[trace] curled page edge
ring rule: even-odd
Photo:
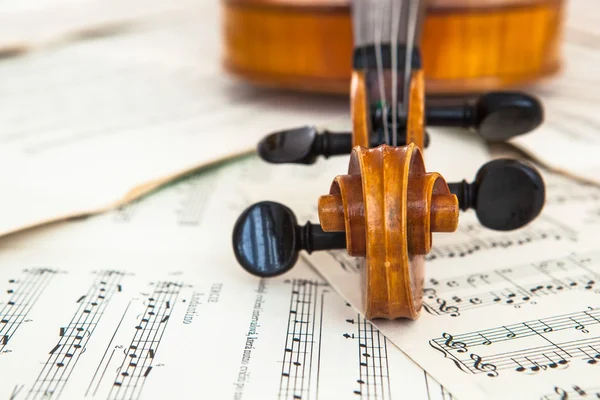
[[[85,210],[73,211],[72,213],[64,214],[53,217],[34,223],[18,227],[4,231],[0,231],[0,238],[13,234],[63,221],[74,220],[104,213],[130,203],[147,195],[149,195],[167,185],[192,174],[198,173],[205,169],[230,161],[238,159],[255,153],[255,149],[248,149],[248,150],[230,154],[216,158],[166,176],[155,179],[138,185],[130,189],[124,196],[117,200],[102,207]]]

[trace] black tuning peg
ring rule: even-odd
[[[298,128],[276,132],[269,135],[262,139],[258,145],[258,154],[265,161],[276,164],[284,163],[307,164],[313,164],[319,155],[327,158],[331,156],[350,154],[352,149],[352,133],[335,133],[327,131],[319,133],[315,127],[306,126]],[[374,136],[373,142],[370,146],[377,146],[384,143]],[[405,136],[398,135],[398,145],[405,145]],[[429,143],[429,136],[425,133],[425,148]]]
[[[527,224],[537,217],[541,211],[545,202],[545,189],[544,182],[540,174],[533,168],[516,160],[506,159],[497,159],[483,165],[479,170],[473,183],[469,183],[464,180],[461,182],[448,184],[450,191],[458,197],[459,205],[463,212],[473,207],[480,222],[487,228],[502,231],[507,231],[520,228]]]
[[[304,226],[298,226],[294,213],[287,207],[281,204],[269,201],[263,201],[255,204],[246,209],[239,217],[233,229],[233,247],[236,258],[242,267],[251,274],[262,277],[270,277],[282,274],[290,270],[297,261],[299,251],[306,250],[309,254],[314,251],[346,248],[346,241],[345,232],[324,232],[320,225],[308,223]]]
[[[451,126],[469,128],[474,128],[485,140],[493,142],[501,142],[511,138],[531,131],[539,126],[544,118],[543,108],[539,100],[532,96],[518,92],[491,92],[480,97],[474,101],[467,101],[460,105],[446,106],[430,106],[426,108],[426,121],[429,126]]]
[[[333,133],[326,131],[319,133],[315,127],[307,126],[298,128],[272,133],[261,140],[258,145],[258,153],[262,159],[268,162],[277,164],[282,163],[313,164],[318,156],[323,156],[327,158],[335,155],[350,154],[352,147],[352,135],[349,133]]]

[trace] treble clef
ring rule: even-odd
[[[568,394],[564,389],[557,387],[554,388],[556,395],[557,393],[560,397],[560,400],[567,400],[568,398]]]
[[[454,341],[454,340],[453,336],[447,333],[443,333],[442,335],[444,339],[446,339],[444,345],[449,347],[453,349],[457,349],[457,352],[462,353],[466,352],[467,350],[467,345],[463,342],[458,341]]]
[[[498,372],[496,370],[496,366],[490,363],[484,363],[482,362],[482,358],[476,354],[471,354],[470,357],[474,362],[473,366],[476,370],[484,372],[487,372],[487,376],[492,377],[496,377],[498,376]]]
[[[437,302],[439,305],[439,311],[448,314],[453,317],[459,316],[460,315],[459,310],[459,308],[455,306],[449,306],[446,301],[438,297]]]

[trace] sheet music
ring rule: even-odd
[[[497,232],[481,228],[473,212],[461,212],[458,232],[434,234],[432,252],[427,256],[424,307],[417,322],[372,320],[377,328],[459,399],[500,398],[578,398],[583,391],[593,398],[597,392],[596,356],[600,350],[600,299],[600,253],[595,235],[600,223],[599,186],[582,183],[541,168],[546,185],[546,204],[539,218],[523,229],[512,232]],[[317,196],[327,193],[333,176],[347,172],[347,159],[330,159],[314,167],[286,166],[255,171],[258,178],[244,180],[240,191],[249,203],[264,200],[279,201],[293,209],[301,225],[307,220],[317,223]],[[301,259],[310,264],[358,311],[362,310],[359,263],[342,251],[301,253]],[[433,145],[428,157],[436,167],[427,166],[427,170],[439,172],[449,180],[472,179],[486,153],[483,143],[472,139],[458,150],[465,160],[459,165],[442,163],[435,153],[441,149]],[[435,131],[431,133],[433,143],[451,146],[452,132]],[[470,164],[471,172],[463,171]],[[469,134],[462,132],[465,141]]]
[[[0,243],[0,318],[8,322],[0,322],[0,369],[4,371],[0,396],[18,399],[57,398],[162,399],[168,397],[191,397],[254,399],[362,398],[367,399],[452,399],[452,395],[365,320],[307,264],[301,261],[288,275],[263,281],[244,272],[233,258],[230,241],[232,225],[249,201],[241,186],[280,180],[280,173],[252,156],[244,160],[215,167],[209,172],[187,178],[134,203],[99,216],[57,224],[4,238]],[[336,165],[324,163],[321,167],[298,170],[295,177],[309,179]]]
[[[128,202],[185,173],[224,159],[253,151],[261,138],[270,131],[308,123],[318,125],[347,118],[347,98],[314,97],[250,88],[223,73],[220,62],[219,18],[217,4],[209,3],[197,9],[203,15],[200,24],[196,14],[189,14],[117,35],[77,43],[59,50],[32,53],[23,57],[7,59],[0,63],[0,98],[3,105],[0,111],[0,183],[4,187],[3,206],[0,215],[0,235],[52,220],[103,210]]]
[[[600,35],[598,14],[600,10],[598,2],[585,0],[566,1],[564,28],[564,40],[561,46],[562,57],[564,65],[559,74],[526,90],[540,97],[545,110],[545,122],[532,133],[511,139],[512,143],[553,170],[564,173],[581,180],[600,184],[597,172],[600,166],[596,156],[600,150],[600,119],[594,106],[598,101],[598,89],[600,82],[597,77],[596,69],[600,56],[598,49],[598,39]]]
[[[595,233],[599,224],[597,197],[600,193],[598,186],[584,185],[546,171],[542,174],[547,182],[547,205],[538,220],[523,229],[513,232],[495,232],[481,228],[472,213],[461,213],[458,232],[451,234],[434,234],[432,252],[427,256],[423,311],[417,321],[397,321],[373,320],[374,325],[416,362],[461,399],[494,398],[582,398],[584,392],[593,398],[598,394],[595,366],[600,358],[600,307],[599,298],[600,258]],[[358,310],[364,310],[361,300],[359,266],[346,252],[315,253],[304,257]]]

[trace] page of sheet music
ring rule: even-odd
[[[423,310],[418,321],[393,321],[373,320],[374,325],[460,399],[503,398],[551,399],[556,398],[578,398],[583,391],[594,397],[600,393],[595,369],[600,357],[600,287],[600,251],[595,234],[600,224],[600,187],[580,183],[542,169],[547,188],[547,201],[544,211],[536,221],[521,230],[510,232],[496,232],[482,228],[472,212],[461,213],[458,232],[448,234],[434,234],[433,249],[427,257]],[[304,259],[314,267],[358,310],[363,310],[360,293],[360,263],[343,251],[303,254]],[[279,201],[291,207],[304,218],[318,221],[315,204],[306,204],[306,198],[299,200],[295,189],[285,187],[282,181],[271,191],[264,185],[255,191],[248,189],[253,201],[268,199]],[[294,180],[294,186],[305,187],[301,181]],[[306,186],[316,184],[307,181]]]
[[[261,138],[270,131],[308,124],[318,125],[347,118],[347,98],[314,97],[250,88],[223,73],[220,61],[220,40],[217,4],[209,2],[196,9],[206,23],[199,23],[197,14],[191,13],[170,21],[146,26],[112,37],[97,38],[52,51],[42,51],[2,61],[0,68],[0,183],[4,189],[3,206],[0,210],[0,235],[45,221],[102,209],[130,200],[183,173],[227,157],[253,151]]]
[[[230,238],[234,221],[249,201],[235,183],[246,184],[276,180],[280,173],[253,157],[184,180],[121,209],[100,216],[54,225],[0,240],[0,368],[3,372],[0,396],[18,399],[57,398],[161,399],[168,398],[305,399],[309,398],[422,399],[449,399],[453,397],[370,324],[303,261],[290,273],[275,279],[259,280],[243,271],[232,256]],[[306,181],[320,172],[307,167],[291,177]]]
[[[495,232],[481,227],[472,211],[461,213],[458,231],[450,234],[434,234],[433,249],[426,259],[426,285],[422,314],[416,322],[373,320],[375,326],[460,399],[501,398],[554,399],[577,398],[585,393],[594,398],[600,391],[595,368],[600,359],[600,287],[600,249],[597,244],[596,233],[600,224],[600,188],[541,169],[546,185],[546,206],[537,220],[523,229],[512,232]],[[317,197],[328,192],[332,177],[346,172],[347,159],[330,159],[315,167],[293,166],[269,167],[266,173],[258,165],[253,179],[245,179],[240,191],[249,203],[264,200],[279,201],[293,209],[302,225],[307,219],[318,223],[316,212]],[[358,260],[347,256],[344,251],[302,254],[302,259],[311,264],[358,310],[362,310]],[[428,158],[437,166],[426,169],[447,175],[448,180],[473,179],[476,170],[489,154],[479,141],[465,141],[459,151],[462,156],[460,165],[441,162],[436,153],[441,147],[432,146]],[[444,148],[455,139],[450,132],[432,131],[432,141]]]

